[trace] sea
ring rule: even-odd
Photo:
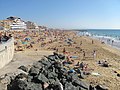
[[[114,47],[118,49],[120,49],[120,29],[89,29],[85,30],[80,30],[78,34],[81,36],[88,36],[92,38],[100,40],[101,42],[105,42],[104,43]]]

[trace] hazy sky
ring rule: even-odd
[[[10,16],[16,16],[20,17],[24,20],[28,20],[33,21],[40,25],[45,25],[49,27],[58,28],[73,28],[78,29],[85,28],[120,28],[120,0],[0,0],[0,20],[5,19]]]

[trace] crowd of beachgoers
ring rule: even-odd
[[[104,85],[110,89],[108,90],[119,90],[120,88],[120,71],[119,69],[120,51],[105,44],[101,43],[101,41],[93,39],[87,36],[78,36],[78,32],[74,31],[55,30],[36,31],[32,31],[28,30],[30,31],[15,31],[7,32],[7,34],[13,36],[15,40],[14,45],[15,43],[15,53],[19,52],[30,51],[35,51],[46,50],[51,51],[65,55],[65,60],[61,62],[64,66],[65,67],[69,68],[70,72],[74,73],[75,72],[75,68],[80,68],[80,69],[83,73],[85,76],[83,80],[93,85],[98,85],[96,84]]]
[[[10,35],[12,34],[8,34],[5,32],[0,32],[0,43],[8,41],[12,36]]]

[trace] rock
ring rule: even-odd
[[[43,61],[40,61],[42,62],[40,63],[44,65],[44,69],[45,67],[46,69],[50,67],[52,64],[47,60]]]
[[[29,76],[28,74],[27,81],[28,82],[33,82],[31,81],[35,78],[33,76]]]
[[[14,80],[9,86],[8,84],[8,90],[29,90],[27,89],[28,87],[28,83],[25,81],[17,79],[18,80]]]
[[[29,83],[28,89],[26,90],[43,90],[42,87],[42,85],[40,84],[33,83]]]
[[[79,86],[84,89],[88,90],[89,85],[82,81],[78,80],[75,80],[72,82],[74,86]]]
[[[34,67],[31,67],[29,73],[31,76],[35,76],[39,74],[39,69]]]
[[[42,68],[42,64],[39,62],[35,62],[34,64],[33,62],[33,67],[40,69]]]
[[[9,76],[5,76],[4,78],[0,80],[1,83],[4,84],[9,84],[11,81],[11,77]]]
[[[57,80],[54,84],[54,88],[52,89],[57,90],[63,90],[63,85],[58,81]]]
[[[55,55],[49,55],[47,58],[52,61],[56,61]]]
[[[79,78],[84,79],[85,77],[84,73],[82,72],[84,71],[81,71],[79,77]]]
[[[44,83],[50,81],[44,76],[45,75],[40,73],[37,78],[37,82]]]
[[[64,84],[64,87],[67,81],[66,79],[62,78],[60,82],[62,83],[63,86]]]
[[[62,65],[60,62],[55,62],[54,65],[55,68],[59,70],[61,70],[63,66]]]
[[[68,74],[68,70],[64,68],[64,67],[60,61],[64,59],[65,57],[66,56],[56,53],[53,54],[55,55],[50,55],[47,57],[33,64],[28,73],[26,72],[28,71],[24,66],[18,67],[21,68],[17,70],[21,70],[18,72],[13,74],[18,75],[15,78],[8,80],[10,82],[8,86],[7,90],[64,90],[62,89],[67,90],[88,90],[88,85],[82,81],[79,81],[78,74],[80,74],[80,77],[83,78],[84,74],[83,76],[82,71],[78,70],[73,72],[69,72]],[[24,73],[21,73],[22,72]]]
[[[55,81],[55,79],[49,79],[50,84],[53,84]]]
[[[65,59],[65,56],[61,54],[59,54],[58,57],[63,60]]]
[[[53,55],[57,55],[58,57],[58,53],[57,52],[53,52]]]
[[[55,79],[55,77],[59,76],[54,72],[50,72],[47,77],[49,79]]]
[[[15,78],[16,79],[21,79],[25,78],[26,80],[27,76],[27,75],[23,73],[18,74]]]
[[[15,76],[21,73],[23,73],[27,75],[28,75],[28,73],[20,69],[17,69],[17,71],[13,73]]]
[[[108,87],[107,87],[103,85],[98,85],[94,87],[97,89],[95,90],[108,90]]]
[[[66,83],[65,85],[65,89],[63,90],[76,90],[76,87],[74,86],[70,83]]]
[[[72,81],[75,80],[79,79],[78,78],[78,75],[73,73],[74,74],[71,74]]]
[[[95,90],[95,88],[91,85],[89,85],[89,90]]]
[[[24,66],[21,66],[17,69],[20,69],[26,72],[28,71],[28,68]]]
[[[44,86],[44,89],[48,88],[49,84],[48,83],[44,83],[43,88]]]

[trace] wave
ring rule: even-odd
[[[85,32],[79,32],[78,35],[83,36],[88,36],[95,39],[102,41],[100,42],[104,42],[104,43],[112,46],[120,49],[120,36],[114,35],[107,34],[109,35],[105,34],[99,34],[99,32],[94,34],[95,33],[92,33],[88,31],[83,31]],[[97,32],[97,31],[96,30],[96,32]]]

